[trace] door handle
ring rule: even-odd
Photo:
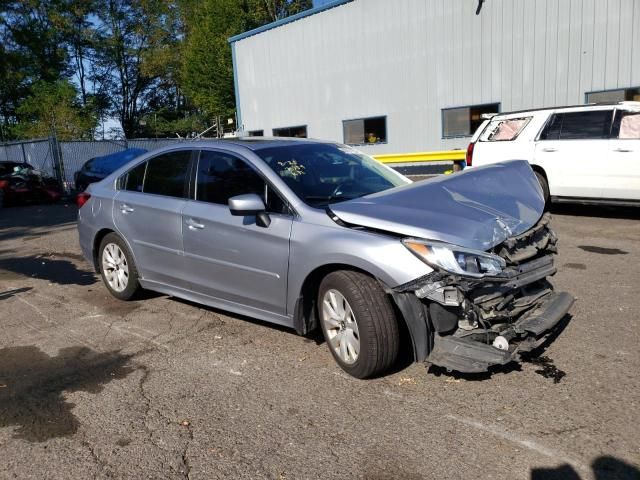
[[[195,220],[191,218],[189,218],[185,222],[190,230],[199,230],[204,229],[204,224],[199,223]]]
[[[622,148],[617,148],[612,151],[626,153],[628,153],[633,151],[634,150]]]
[[[135,209],[131,207],[126,204],[122,204],[120,208],[121,208],[121,212],[124,214],[132,213],[134,210]]]
[[[555,148],[550,147],[546,147],[542,149],[542,151],[547,152],[555,152],[558,150]]]

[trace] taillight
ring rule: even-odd
[[[5,188],[8,187],[9,183],[7,180],[0,180],[0,190]]]
[[[79,208],[83,207],[91,197],[92,196],[88,193],[86,192],[82,192],[78,194],[76,198],[76,202],[78,207]]]
[[[470,142],[467,148],[465,159],[466,163],[466,166],[472,166],[472,160],[474,148],[474,142]]]

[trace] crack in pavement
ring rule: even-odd
[[[152,401],[145,389],[145,385],[152,373],[147,366],[140,366],[139,369],[143,372],[138,383],[138,387],[139,393],[145,404],[145,410],[143,414],[143,425],[149,440],[152,445],[167,454],[175,455],[179,458],[183,468],[178,471],[169,463],[166,465],[172,470],[188,479],[190,478],[191,466],[188,457],[188,450],[194,438],[191,424],[182,425],[187,428],[188,438],[183,448],[179,451],[164,447],[155,441],[154,435],[155,431],[149,426],[148,419],[152,411],[154,412],[165,421],[167,425],[175,425],[177,422],[165,415],[160,409],[152,407]]]

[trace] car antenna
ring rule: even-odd
[[[215,123],[203,131],[199,134],[194,137],[196,139],[200,138],[203,135],[215,127],[216,127],[216,125]]]

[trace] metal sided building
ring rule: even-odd
[[[465,148],[483,113],[605,101],[640,99],[640,0],[379,0],[336,0],[319,7],[231,38],[236,88],[237,113],[239,128],[253,135],[307,136],[352,144],[371,154],[435,151]]]

